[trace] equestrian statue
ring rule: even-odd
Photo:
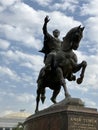
[[[54,103],[56,103],[56,98],[60,91],[61,87],[63,87],[64,88],[65,98],[71,97],[67,89],[66,83],[66,79],[69,81],[76,81],[77,84],[81,84],[83,80],[86,66],[87,66],[87,62],[85,61],[80,62],[82,63],[78,63],[77,56],[74,51],[78,49],[80,42],[83,36],[83,33],[84,27],[81,27],[81,25],[78,26],[73,28],[70,30],[68,32],[65,36],[62,41],[58,38],[60,34],[60,31],[57,29],[56,28],[53,32],[53,36],[47,32],[47,24],[50,20],[48,16],[46,16],[44,20],[43,31],[44,36],[44,40],[43,44],[44,44],[43,48],[39,51],[45,54],[44,61],[45,66],[40,70],[39,75],[37,81],[37,92],[36,103],[36,107],[35,112],[38,112],[40,98],[43,104],[44,102],[46,97],[45,96],[45,88],[48,87],[52,90],[53,90],[53,95],[52,93],[51,101]],[[77,79],[75,73],[81,70],[79,79],[78,77]]]

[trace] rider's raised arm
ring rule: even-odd
[[[43,34],[46,35],[48,34],[47,28],[47,24],[50,20],[48,16],[46,16],[44,20],[43,30]]]

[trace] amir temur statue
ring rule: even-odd
[[[78,63],[77,56],[74,52],[73,50],[77,50],[79,46],[81,40],[83,36],[83,33],[84,27],[81,27],[81,25],[78,26],[73,28],[70,30],[68,32],[65,36],[62,41],[59,39],[60,31],[57,29],[54,30],[52,36],[47,30],[47,24],[50,20],[48,16],[46,16],[44,20],[43,31],[44,37],[43,48],[39,51],[45,54],[44,59],[44,67],[40,70],[39,75],[37,81],[37,92],[36,103],[36,107],[35,112],[39,111],[38,110],[39,102],[41,98],[42,103],[44,103],[45,97],[45,88],[48,87],[53,90],[53,95],[52,93],[51,101],[54,103],[56,103],[56,98],[60,91],[62,85],[63,89],[64,87],[65,98],[67,98],[71,97],[67,89],[66,82],[66,80],[71,81],[76,81],[76,83],[81,84],[83,80],[86,66],[87,66],[87,62],[85,61],[80,62],[82,63]],[[81,70],[80,76],[78,79],[75,75],[76,72],[80,71]]]

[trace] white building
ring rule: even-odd
[[[30,113],[27,113],[23,111],[21,111],[19,112],[10,114],[3,117],[0,117],[0,130],[11,130],[17,126],[18,124],[19,123],[23,123],[27,117],[31,115]]]

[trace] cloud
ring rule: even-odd
[[[98,28],[96,26],[98,22],[98,17],[94,16],[96,17],[92,17],[88,18],[85,22],[86,26],[86,36],[88,39],[89,40],[90,40],[92,44],[96,44],[98,48],[98,43],[97,45],[98,41],[97,35],[98,33]]]
[[[33,94],[30,94],[24,93],[22,94],[16,96],[18,97],[16,97],[19,102],[23,102],[27,103],[31,102],[35,100],[35,96],[34,98]]]
[[[98,68],[97,64],[93,63],[95,64],[88,65],[85,76],[85,84],[84,82],[85,86],[89,86],[87,87],[94,89],[98,89],[98,85],[97,87],[98,82],[97,78],[98,76],[98,72],[95,70],[98,70]]]
[[[55,10],[66,11],[74,12],[76,10],[77,6],[79,3],[79,1],[77,0],[70,0],[64,1],[66,0],[61,0],[61,2],[55,3],[51,6],[49,8],[54,10],[55,8]]]
[[[54,0],[32,0],[30,1],[37,2],[37,4],[41,5],[42,6],[48,6],[50,4],[52,4],[50,3]]]
[[[14,113],[14,111],[9,109],[10,110],[6,110],[0,113],[0,117],[6,116],[6,115]]]
[[[0,39],[0,49],[5,50],[7,50],[9,48],[10,44],[7,40]]]
[[[23,44],[28,47],[37,48],[37,50],[40,46],[41,41],[40,40],[38,37],[40,34],[39,32],[43,31],[42,30],[40,25],[41,25],[40,19],[39,15],[40,17],[40,11],[39,13],[29,6],[23,3],[19,2],[15,3],[17,4],[12,5],[5,10],[6,11],[1,12],[0,17],[1,24],[0,25],[0,34],[4,36],[9,40],[17,41],[21,43],[19,44]]]
[[[84,15],[98,16],[98,6],[97,2],[98,2],[97,0],[92,0],[94,1],[89,1],[85,4],[83,6],[81,9],[81,14]]]
[[[10,79],[19,80],[20,80],[20,79],[16,72],[11,70],[10,68],[2,66],[0,66],[0,76],[6,76],[10,78]]]
[[[5,0],[7,1],[4,0],[0,1],[0,3],[4,6],[9,6],[15,3],[15,2],[19,2],[21,0]]]
[[[25,63],[23,63],[20,65],[31,69],[33,68],[33,65],[31,63],[27,62]]]
[[[1,32],[0,30],[1,34],[4,34],[7,39],[10,40],[19,42],[18,46],[20,44],[21,46],[21,44],[25,46],[30,48],[34,48],[39,49],[41,46],[41,41],[33,36],[33,33],[29,32],[30,29],[24,29],[21,27],[16,27],[9,25],[2,25],[0,26]]]
[[[25,53],[20,51],[14,51],[10,50],[6,52],[1,52],[2,57],[4,58],[4,63],[5,61],[7,62],[9,66],[17,66],[15,67],[10,69],[7,67],[2,67],[1,65],[0,72],[1,70],[0,76],[3,78],[5,78],[6,75],[8,78],[9,80],[9,78],[16,81],[21,84],[25,84],[22,86],[35,86],[36,84],[35,85],[37,78],[38,74],[40,70],[44,65],[43,62],[43,57],[39,55]],[[12,85],[17,86],[15,82],[11,83],[11,80],[9,84],[11,84],[10,86]],[[18,69],[15,69],[16,68]],[[26,85],[27,84],[29,85]]]
[[[24,74],[22,71],[21,76],[21,78],[24,84],[24,87],[26,82],[27,84],[27,88],[29,84],[29,87],[31,85],[32,86],[36,85],[33,83],[35,83],[34,78],[32,75],[27,75],[24,71]],[[34,75],[35,77],[35,74]]]
[[[90,99],[86,98],[82,99],[85,101],[85,105],[87,106],[96,108],[97,106],[97,104],[93,101]]]
[[[42,63],[43,59],[42,56],[33,54],[29,54],[21,51],[16,51],[18,50],[15,51],[9,50],[6,52],[1,52],[1,55],[5,57],[5,58],[9,58],[8,59],[13,61],[14,63],[14,61],[19,62],[22,64],[22,63],[26,63],[29,62],[34,65],[39,65],[39,66],[44,64]]]

